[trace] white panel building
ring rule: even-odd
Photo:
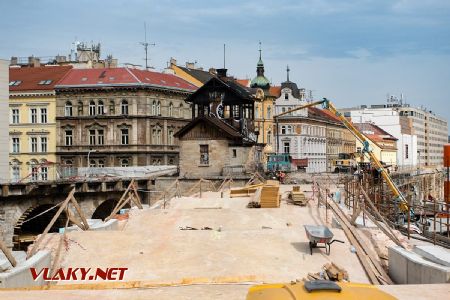
[[[0,60],[0,117],[0,137],[0,145],[3,145],[0,148],[0,182],[9,180],[9,149],[7,145],[9,145],[9,118],[7,117],[9,114],[9,61],[4,60]]]
[[[400,117],[399,112],[390,107],[383,108],[365,108],[347,111],[344,116],[351,117],[352,122],[357,123],[373,123],[389,133],[398,139],[397,144],[397,165],[403,167],[412,167],[418,164],[418,152],[417,135],[414,134],[409,121]]]

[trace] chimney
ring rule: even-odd
[[[213,75],[216,75],[217,73],[215,68],[209,68],[208,72]]]
[[[186,62],[186,68],[193,69],[195,69],[195,63],[191,62]]]
[[[66,56],[57,55],[55,58],[56,62],[58,63],[62,63],[66,62]]]
[[[217,76],[220,78],[226,78],[227,76],[227,69],[225,68],[221,68],[216,70],[217,72]]]
[[[33,57],[35,56],[31,56],[29,57],[28,58],[28,65],[32,67],[40,67],[40,59],[38,58]]]
[[[10,64],[11,65],[17,65],[18,63],[18,57],[11,57]]]
[[[170,65],[177,65],[177,60],[176,59],[171,57],[170,60]]]

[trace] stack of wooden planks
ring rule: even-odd
[[[332,262],[331,263],[327,263],[323,265],[322,269],[323,271],[315,273],[308,273],[307,277],[303,279],[306,280],[311,281],[318,280],[325,280],[342,282],[343,281],[349,281],[349,276],[347,271],[343,268],[338,266]]]
[[[280,200],[281,196],[279,193],[279,186],[270,186],[266,185],[262,187],[259,201],[261,206],[261,208],[278,208],[280,205]]]
[[[300,186],[293,186],[293,189],[290,194],[290,197],[294,203],[295,204],[299,205],[304,206],[307,204],[307,199],[305,195],[300,191]]]
[[[244,186],[246,187],[239,188],[235,188],[230,190],[230,198],[237,197],[245,197],[250,196],[255,193],[259,186],[260,187],[264,185],[262,184],[255,184],[257,185]]]

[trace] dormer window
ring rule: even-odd
[[[289,98],[289,97],[288,93],[285,93],[285,100],[288,100]]]
[[[19,80],[14,80],[9,82],[9,86],[17,86],[21,84],[23,82]]]
[[[42,80],[37,84],[42,85],[48,85],[52,83],[52,80]]]

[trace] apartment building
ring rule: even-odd
[[[55,115],[56,105],[54,86],[70,70],[70,66],[44,66],[40,67],[9,67],[9,151],[10,177],[12,181],[36,181],[56,179],[56,170],[55,166],[56,158],[56,122]]]
[[[4,116],[8,115],[8,104],[9,92],[8,88],[9,78],[8,61],[0,59],[0,114]],[[9,180],[10,176],[8,158],[8,147],[0,147],[0,182]],[[4,118],[0,118],[0,144],[7,145],[9,137],[8,134],[8,118],[2,117]]]
[[[120,167],[154,165],[178,165],[179,148],[178,139],[173,135],[191,119],[191,106],[183,100],[198,88],[194,85],[174,75],[129,68],[106,68],[104,69],[73,69],[56,85],[57,105],[57,126],[58,130],[57,151],[57,160],[66,166],[83,167]]]

